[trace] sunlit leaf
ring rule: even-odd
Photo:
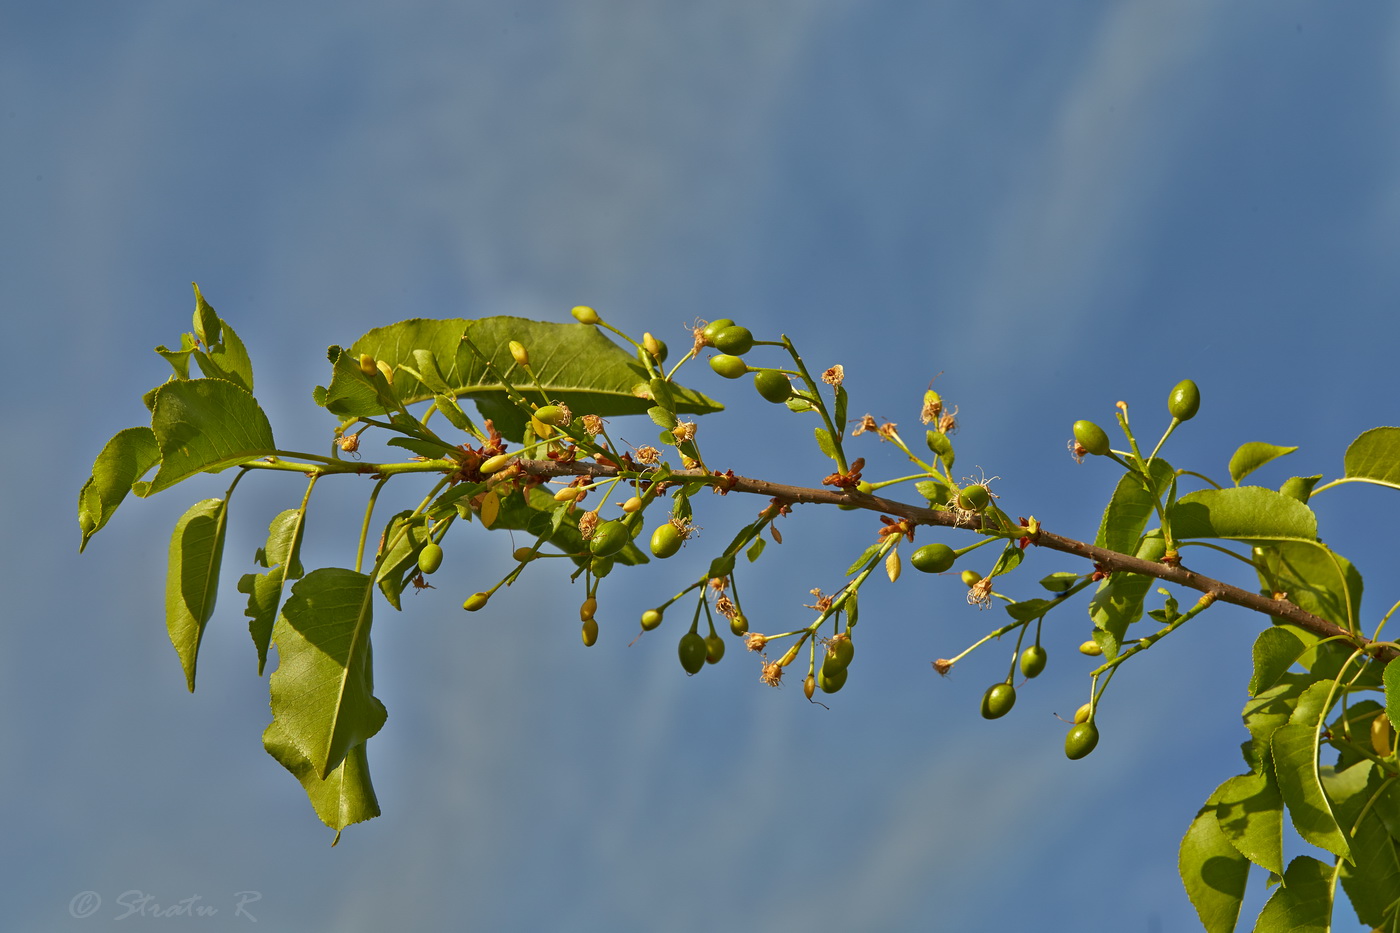
[[[145,494],[154,494],[200,472],[212,472],[273,454],[276,449],[269,422],[251,394],[227,380],[207,379],[167,382],[156,390],[152,426],[161,454],[161,466]]]
[[[1383,927],[1395,921],[1400,903],[1400,862],[1394,841],[1380,819],[1376,805],[1384,780],[1372,760],[1363,760],[1343,770],[1322,769],[1323,785],[1343,826],[1355,827],[1351,834],[1351,851],[1354,862],[1342,863],[1341,882],[1360,921],[1368,926]]]
[[[322,780],[315,768],[275,719],[263,733],[263,744],[268,753],[297,778],[303,787],[317,815],[325,824],[338,831],[350,825],[380,816],[380,810],[370,778],[365,744],[361,743],[350,750],[342,761]]]
[[[269,570],[264,574],[246,573],[238,582],[238,590],[248,595],[248,602],[244,611],[249,620],[249,630],[258,655],[258,674],[262,674],[273,629],[286,581],[300,578],[304,572],[298,557],[304,529],[305,510],[299,508],[282,511],[271,523],[266,545],[255,554],[257,562]]]
[[[1251,696],[1258,695],[1261,691],[1274,685],[1282,675],[1296,662],[1306,649],[1302,641],[1286,628],[1274,627],[1262,631],[1255,641],[1253,648],[1253,672],[1248,689]]]
[[[1129,625],[1141,618],[1144,600],[1154,581],[1152,577],[1120,571],[1102,580],[1089,605],[1089,613],[1095,627],[1093,637],[1110,661],[1117,656]],[[1160,530],[1155,530],[1142,538],[1136,549],[1135,556],[1148,561],[1159,561],[1165,555],[1165,544]]]
[[[272,713],[288,741],[309,760],[316,776],[324,780],[352,750],[380,730],[387,716],[382,704],[372,693],[370,634],[373,592],[370,576],[341,568],[322,568],[314,570],[295,584],[274,627],[273,636],[280,662],[270,677]]]
[[[1283,873],[1282,829],[1283,825],[1283,801],[1271,771],[1234,776],[1219,787],[1212,798],[1216,804],[1215,815],[1221,831],[1233,846],[1250,861],[1276,874]]]
[[[1290,723],[1279,727],[1272,735],[1271,746],[1277,781],[1294,827],[1306,841],[1344,858],[1350,857],[1346,836],[1338,825],[1322,787],[1318,764],[1319,744],[1318,730],[1314,726]]]
[[[1278,542],[1254,548],[1253,557],[1257,573],[1266,593],[1280,594],[1294,605],[1348,629],[1359,619],[1363,587],[1362,577],[1349,561],[1319,543],[1293,542]],[[1307,645],[1313,641],[1300,635]],[[1276,622],[1284,621],[1275,617]]]
[[[1236,485],[1246,476],[1276,458],[1295,452],[1297,447],[1284,447],[1261,442],[1248,442],[1240,446],[1229,461],[1229,472]]]
[[[1180,497],[1168,512],[1173,534],[1178,538],[1216,538],[1242,540],[1277,540],[1282,539],[1315,540],[1317,536],[1316,517],[1310,508],[1295,499],[1263,487],[1249,486],[1233,488],[1199,490]]]
[[[180,659],[189,691],[194,692],[197,656],[204,629],[214,610],[226,529],[226,499],[206,499],[195,504],[177,521],[170,541],[166,591],[166,618],[168,633]]]
[[[1120,553],[1133,553],[1150,519],[1155,513],[1154,505],[1170,484],[1175,472],[1165,460],[1157,459],[1152,462],[1150,470],[1153,482],[1150,489],[1141,476],[1135,473],[1125,473],[1120,479],[1102,517],[1095,544]]]
[[[531,366],[542,390],[552,400],[562,402],[579,414],[609,416],[644,413],[652,406],[647,373],[633,355],[612,342],[596,326],[539,322],[513,317],[473,319],[413,319],[370,331],[333,359],[335,366],[331,384],[324,394],[324,405],[343,417],[381,414],[385,409],[362,374],[357,378],[359,354],[366,353],[392,367],[404,363],[416,370],[423,350],[431,353],[444,384],[426,385],[405,370],[398,370],[393,387],[405,405],[443,394],[475,399],[484,416],[492,419],[505,438],[520,440],[528,418],[509,402],[506,387],[461,339],[465,332],[502,377],[522,391],[533,388],[534,382],[514,360],[507,345],[514,339],[529,348]],[[671,383],[677,412],[702,414],[720,410],[722,406],[703,395]]]
[[[1248,877],[1249,862],[1226,838],[1216,820],[1218,789],[1198,813],[1188,829],[1180,845],[1178,863],[1181,879],[1207,933],[1229,933],[1235,928]]]
[[[1377,427],[1364,432],[1354,440],[1344,455],[1344,473],[1347,478],[1363,480],[1400,489],[1400,427]]]
[[[92,474],[81,490],[79,500],[79,522],[82,533],[80,552],[84,549],[90,538],[107,523],[125,497],[142,476],[160,462],[160,452],[154,432],[149,427],[133,427],[121,431],[108,441],[94,462]]]
[[[1309,856],[1298,856],[1291,861],[1283,877],[1283,883],[1275,890],[1262,911],[1254,929],[1255,933],[1326,933],[1331,928],[1332,900],[1331,867]]]

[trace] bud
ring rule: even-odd
[[[581,324],[595,325],[599,323],[601,319],[593,307],[585,306],[576,306],[571,311],[572,316]]]
[[[358,361],[361,372],[367,377],[372,378],[377,370],[376,361],[372,356],[366,353],[362,353],[359,357]]]
[[[499,471],[505,467],[512,458],[513,455],[507,454],[499,454],[491,457],[484,461],[479,468],[479,472],[485,475],[492,474]]]
[[[393,384],[393,369],[385,362],[380,360],[375,363],[378,372],[383,375],[386,381],[391,385]]]
[[[664,353],[661,342],[650,332],[644,332],[642,340],[642,347],[661,363]]]
[[[472,612],[482,609],[487,603],[491,595],[485,592],[477,592],[465,600],[463,606],[464,610]]]
[[[511,354],[515,362],[522,367],[529,365],[529,356],[525,347],[519,341],[511,340],[508,345]]]

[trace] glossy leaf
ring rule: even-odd
[[[1400,863],[1395,844],[1380,818],[1376,806],[1384,781],[1373,762],[1363,760],[1343,770],[1322,769],[1324,786],[1343,825],[1355,828],[1351,834],[1351,849],[1354,861],[1341,866],[1341,883],[1360,921],[1370,927],[1382,927],[1395,923],[1400,905]]]
[[[1318,860],[1307,856],[1298,856],[1291,861],[1283,877],[1283,884],[1275,890],[1262,911],[1254,929],[1255,933],[1327,933],[1331,928],[1333,890],[1331,880],[1332,868]]]
[[[80,552],[84,549],[90,538],[107,523],[125,497],[145,474],[160,461],[160,451],[153,431],[145,426],[124,429],[110,439],[96,458],[90,477],[80,491],[79,502],[79,522],[82,533]]]
[[[276,450],[269,421],[251,394],[227,380],[207,379],[168,382],[156,389],[152,426],[161,454],[161,466],[144,495],[154,494],[201,472],[213,472],[273,454]]]
[[[380,810],[370,778],[365,743],[355,746],[323,780],[316,772],[316,768],[275,719],[263,732],[263,744],[267,752],[299,780],[318,817],[327,825],[338,832],[347,826],[379,816]]]
[[[837,449],[831,434],[826,428],[818,426],[814,430],[815,439],[823,455],[833,460],[837,460]]]
[[[239,578],[238,591],[249,595],[245,613],[249,620],[249,630],[258,655],[258,674],[262,675],[266,662],[267,652],[286,581],[300,578],[305,573],[298,558],[304,530],[305,511],[301,508],[284,510],[271,521],[267,543],[255,553],[255,561],[269,570],[264,574],[249,573]]]
[[[170,541],[166,591],[166,618],[168,634],[181,662],[189,691],[194,692],[197,656],[204,629],[214,610],[226,529],[226,499],[206,499],[195,504],[177,521]]]
[[[1283,801],[1272,773],[1267,771],[1232,777],[1221,785],[1212,797],[1216,804],[1215,814],[1220,830],[1233,846],[1250,861],[1276,874],[1283,874]]]
[[[1042,616],[1059,601],[1052,599],[1034,598],[1004,605],[1007,613],[1014,619],[1018,621],[1029,621]]]
[[[1364,432],[1354,440],[1344,455],[1344,473],[1347,478],[1365,481],[1400,489],[1400,427],[1377,427]]]
[[[1240,540],[1270,540],[1291,539],[1312,541],[1317,537],[1316,517],[1308,507],[1295,499],[1263,487],[1248,486],[1234,488],[1198,490],[1181,497],[1168,512],[1173,534],[1178,538],[1216,538]]]
[[[380,414],[385,409],[379,399],[367,390],[363,375],[356,379],[358,355],[366,353],[392,367],[404,363],[417,370],[415,351],[430,351],[445,385],[436,386],[437,393],[475,399],[484,416],[492,419],[505,438],[520,440],[528,419],[509,402],[506,387],[461,339],[465,332],[501,375],[522,391],[534,382],[514,360],[507,345],[514,339],[529,348],[531,366],[545,394],[578,412],[608,416],[645,413],[652,406],[647,374],[634,357],[593,326],[532,321],[514,317],[493,317],[476,320],[452,319],[442,320],[414,319],[371,330],[333,360],[335,364],[331,385],[320,395],[326,408],[343,417]],[[702,414],[720,410],[722,406],[703,395],[671,383],[677,412]],[[394,389],[405,405],[433,397],[435,389],[401,369],[395,375]]]
[[[1338,825],[1322,787],[1318,764],[1319,738],[1317,729],[1311,725],[1287,724],[1278,728],[1272,735],[1271,748],[1278,785],[1294,827],[1306,841],[1344,858],[1350,857],[1346,836]]]
[[[1120,479],[1101,520],[1095,544],[1121,553],[1133,553],[1149,521],[1155,513],[1154,505],[1170,484],[1175,472],[1165,460],[1153,460],[1150,470],[1153,482],[1151,488],[1137,473],[1125,473]]]
[[[1229,464],[1229,472],[1236,485],[1246,476],[1274,459],[1296,451],[1298,447],[1284,447],[1261,442],[1249,442],[1240,446],[1231,458]]]
[[[1262,691],[1273,686],[1284,673],[1295,663],[1306,650],[1304,643],[1287,628],[1275,627],[1260,632],[1253,646],[1253,674],[1249,683],[1248,690],[1251,696],[1256,696]]]
[[[1207,933],[1231,933],[1235,928],[1248,877],[1249,863],[1224,835],[1216,819],[1218,789],[1193,820],[1180,845],[1178,861],[1179,872],[1189,897]]]
[[[373,590],[370,576],[341,568],[319,568],[295,583],[272,634],[280,662],[270,678],[272,715],[289,743],[309,761],[315,775],[323,780],[339,766],[349,752],[377,733],[386,719],[386,710],[372,692],[370,636]]]

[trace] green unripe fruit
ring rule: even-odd
[[[1039,645],[1032,645],[1023,651],[1019,663],[1022,674],[1028,678],[1034,678],[1044,671],[1048,658],[1046,650]]]
[[[951,569],[957,558],[956,552],[947,545],[940,543],[931,543],[916,550],[910,557],[910,562],[916,569],[926,573],[941,573]]]
[[[711,341],[722,353],[737,356],[741,356],[750,350],[754,343],[753,336],[747,328],[735,325],[723,329],[716,332]]]
[[[597,599],[594,597],[589,597],[581,604],[580,611],[580,617],[581,621],[586,621],[593,618],[595,614],[597,606]]]
[[[588,306],[576,306],[571,311],[572,316],[581,324],[595,325],[599,323],[601,319],[596,310]]]
[[[583,643],[588,647],[592,647],[596,642],[598,637],[599,627],[597,622],[594,618],[590,617],[583,621],[581,634]]]
[[[594,556],[603,557],[610,556],[620,551],[630,540],[630,533],[628,527],[619,520],[611,520],[598,525],[589,541],[589,549]]]
[[[1091,455],[1101,456],[1108,454],[1110,447],[1109,439],[1105,431],[1098,425],[1093,422],[1085,420],[1075,421],[1073,428],[1073,433],[1076,443]]]
[[[737,636],[742,637],[748,632],[749,628],[746,617],[741,613],[734,615],[730,620],[730,628],[732,633]]]
[[[1086,656],[1097,657],[1103,655],[1103,649],[1097,642],[1091,639],[1084,642],[1079,646],[1079,651]]]
[[[754,381],[755,388],[761,397],[773,403],[778,404],[786,402],[792,396],[792,386],[787,376],[777,370],[765,369],[757,371]]]
[[[1200,394],[1197,385],[1192,381],[1188,379],[1177,384],[1171,391],[1168,401],[1168,409],[1173,418],[1179,421],[1186,421],[1195,416],[1199,409],[1200,403]]]
[[[982,575],[976,571],[972,570],[964,570],[961,574],[961,579],[964,584],[970,588],[982,580]]]
[[[538,554],[533,548],[525,547],[515,549],[512,556],[517,561],[523,563],[528,562],[537,558]]]
[[[722,354],[711,357],[709,364],[713,371],[722,377],[729,379],[737,379],[749,372],[749,367],[742,358],[733,355]]]
[[[1013,684],[1001,682],[990,686],[985,693],[981,703],[981,715],[987,719],[995,719],[1003,716],[1010,712],[1016,702],[1016,693]]]
[[[829,671],[824,664],[817,678],[817,686],[825,693],[832,694],[839,691],[844,685],[848,676],[848,668],[835,668]]]
[[[824,669],[829,668],[834,669],[839,668],[843,669],[849,666],[853,658],[854,649],[852,640],[848,636],[840,635],[834,637],[828,642],[827,651],[823,664]]]
[[[685,634],[681,639],[678,646],[678,654],[682,667],[691,676],[701,670],[706,662],[708,651],[705,638],[693,631]]]
[[[666,522],[656,528],[651,537],[650,548],[654,556],[663,559],[671,557],[679,551],[683,542],[679,529],[672,522]]]
[[[979,512],[986,508],[990,501],[990,494],[985,486],[978,484],[974,484],[966,487],[959,493],[957,501],[959,507],[966,511]]]
[[[486,605],[489,599],[490,594],[483,592],[478,592],[469,597],[464,601],[463,608],[467,611],[478,611]]]
[[[418,558],[418,566],[420,571],[426,574],[432,574],[440,567],[443,557],[443,550],[437,543],[429,542],[420,550]]]
[[[712,344],[716,335],[721,331],[736,324],[733,320],[725,318],[721,318],[710,322],[702,329],[701,334],[707,344]]]
[[[1099,738],[1099,730],[1091,720],[1073,726],[1066,735],[1065,746],[1065,752],[1067,757],[1072,760],[1078,760],[1090,754],[1097,745]]]
[[[716,664],[722,659],[725,653],[726,646],[722,638],[717,633],[706,637],[705,641],[707,652],[706,657],[706,661],[711,664]]]
[[[816,687],[816,680],[814,676],[810,674],[804,680],[803,692],[806,698],[810,701],[814,695]]]
[[[567,424],[567,415],[561,407],[554,405],[547,405],[536,410],[533,415],[535,419],[546,425],[559,426]]]
[[[659,609],[651,609],[644,612],[641,617],[641,627],[647,631],[653,630],[659,626],[663,620],[663,612]]]
[[[590,570],[595,577],[601,578],[605,577],[610,573],[614,566],[614,558],[605,556],[603,557],[594,557],[590,562]]]

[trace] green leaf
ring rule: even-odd
[[[1288,723],[1300,696],[1314,680],[1309,674],[1284,673],[1274,685],[1255,696],[1246,703],[1242,714],[1245,725],[1252,737],[1253,755],[1246,756],[1255,770],[1262,770],[1267,763],[1273,734],[1278,728]]]
[[[1299,658],[1306,651],[1306,646],[1286,628],[1276,627],[1262,631],[1253,645],[1253,675],[1249,683],[1248,690],[1251,696],[1256,696],[1263,690],[1273,686],[1278,680]]]
[[[761,555],[765,547],[766,541],[761,537],[756,537],[746,552],[746,555],[749,562],[756,562]]]
[[[837,460],[837,449],[830,432],[823,427],[818,426],[814,430],[815,439],[823,455],[833,460]]]
[[[1129,625],[1141,618],[1145,598],[1154,583],[1153,577],[1119,571],[1102,580],[1089,605],[1089,615],[1094,624],[1093,638],[1103,650],[1106,657],[1111,660],[1117,656]],[[1165,542],[1158,528],[1142,538],[1136,549],[1135,556],[1145,560],[1158,561],[1165,555]]]
[[[1024,551],[1013,541],[1009,541],[1004,548],[987,576],[992,577],[1008,573],[1015,569],[1024,560]]]
[[[1344,473],[1347,479],[1361,480],[1400,489],[1400,427],[1377,427],[1362,433],[1348,448],[1344,457]]]
[[[1229,464],[1229,473],[1237,486],[1241,479],[1276,458],[1297,451],[1297,447],[1285,447],[1259,442],[1249,442],[1240,446],[1231,458]]]
[[[447,395],[436,395],[434,399],[436,406],[448,422],[458,429],[470,434],[477,435],[476,427],[469,417],[465,414],[453,398]]]
[[[270,455],[277,450],[268,420],[252,395],[229,381],[206,379],[168,382],[156,390],[152,427],[161,453],[161,466],[145,494],[150,496],[200,472],[212,472]]]
[[[1303,609],[1349,629],[1359,620],[1363,585],[1361,575],[1345,558],[1319,543],[1279,542],[1263,547],[1256,547],[1252,555],[1265,594],[1284,593],[1289,601]],[[1316,639],[1303,638],[1305,644],[1312,644]],[[1282,623],[1283,619],[1275,617],[1275,622]]]
[[[304,532],[305,510],[300,508],[282,511],[271,522],[266,546],[257,550],[255,558],[258,564],[269,569],[265,574],[248,573],[239,578],[238,590],[248,595],[248,602],[244,611],[249,620],[249,631],[258,653],[258,672],[260,677],[265,667],[267,652],[286,580],[300,578],[304,572],[299,560],[299,552]]]
[[[204,629],[212,615],[217,594],[219,575],[226,530],[227,500],[207,499],[195,504],[177,521],[170,542],[166,592],[166,621],[170,639],[180,658],[189,691],[194,692],[197,656]]]
[[[528,491],[528,503],[521,493],[513,492],[501,498],[497,517],[490,527],[494,529],[510,529],[524,532],[534,537],[544,536],[552,544],[565,554],[576,554],[587,549],[578,529],[579,512],[568,514],[565,505],[563,521],[556,527],[556,519],[561,511],[561,503],[555,501],[552,494],[539,487],[531,487]],[[633,565],[649,563],[649,559],[632,541],[612,557],[618,564]]]
[[[940,458],[946,470],[951,470],[955,459],[955,452],[950,439],[943,433],[936,430],[929,430],[926,435],[927,444],[932,452]]]
[[[508,341],[517,340],[530,349],[531,366],[544,393],[552,400],[563,402],[578,414],[609,416],[644,413],[652,406],[648,375],[633,355],[616,345],[595,326],[531,321],[514,317],[492,317],[476,320],[452,319],[442,320],[414,319],[369,331],[337,358],[332,382],[324,397],[327,409],[342,417],[374,415],[385,410],[379,400],[356,382],[351,370],[358,372],[358,356],[364,352],[391,366],[419,363],[414,351],[431,352],[445,385],[436,386],[436,393],[472,398],[506,438],[519,441],[529,418],[509,401],[507,390],[461,338],[465,333],[497,371],[523,392],[534,384],[509,353]],[[720,410],[723,406],[704,395],[671,383],[677,412],[702,414]],[[405,405],[433,397],[435,389],[401,369],[395,376],[394,389]]]
[[[1383,780],[1373,762],[1364,760],[1344,770],[1322,769],[1323,784],[1342,824],[1355,827],[1351,835],[1351,851],[1355,862],[1342,864],[1340,879],[1360,922],[1371,927],[1382,927],[1395,923],[1400,902],[1400,863],[1395,844],[1375,809],[1375,805],[1382,791]]]
[[[1150,469],[1154,487],[1150,490],[1141,476],[1135,473],[1126,473],[1120,479],[1102,517],[1095,544],[1121,553],[1132,553],[1137,546],[1149,519],[1156,513],[1154,505],[1169,486],[1174,476],[1174,471],[1166,461],[1159,459],[1152,461]]]
[[[1265,905],[1254,928],[1255,933],[1327,933],[1330,929],[1333,893],[1331,880],[1332,868],[1319,860],[1306,856],[1298,856],[1291,861],[1283,877],[1283,881]]]
[[[1282,874],[1284,870],[1282,840],[1283,801],[1271,771],[1234,776],[1221,785],[1212,797],[1216,804],[1215,814],[1221,832],[1238,851],[1250,861],[1276,874]]]
[[[272,634],[280,662],[270,678],[273,718],[289,744],[309,760],[314,775],[323,780],[343,762],[349,752],[377,733],[387,717],[382,703],[372,695],[372,666],[370,640],[373,590],[370,576],[341,568],[319,568],[295,583]]]
[[[1248,877],[1249,863],[1224,835],[1216,819],[1218,790],[1198,813],[1188,829],[1180,845],[1178,863],[1181,879],[1207,933],[1229,933],[1235,928]]]
[[[1314,679],[1298,697],[1289,718],[1289,724],[1307,726],[1311,728],[1319,729],[1332,704],[1337,703],[1338,695],[1334,694],[1334,684],[1328,680],[1318,680],[1314,674]]]
[[[1385,710],[1393,728],[1400,732],[1400,664],[1387,663],[1383,673],[1383,679],[1385,699]]]
[[[1057,604],[1059,600],[1038,598],[1034,598],[1004,605],[1005,610],[1012,618],[1018,621],[1029,621],[1042,616],[1052,607]]]
[[[668,432],[675,428],[678,420],[674,412],[661,406],[655,406],[647,409],[646,413],[650,417],[653,422]]]
[[[843,435],[847,419],[848,401],[848,394],[843,385],[837,385],[834,390],[833,422],[838,433],[838,440]]]
[[[846,575],[849,576],[855,573],[867,564],[875,555],[881,547],[883,542],[877,541],[866,548],[856,560],[847,568]]]
[[[127,494],[144,474],[160,462],[160,452],[154,432],[148,427],[134,427],[120,431],[108,441],[94,462],[92,473],[80,491],[79,504],[79,522],[82,533],[80,552],[84,549],[90,538],[107,523]]]
[[[415,376],[427,389],[437,395],[450,394],[451,390],[441,373],[435,354],[431,350],[415,349],[412,354],[414,362]]]
[[[428,539],[423,515],[409,520],[412,511],[406,510],[392,517],[383,534],[383,542],[389,549],[381,562],[377,582],[379,587],[388,601],[396,610],[401,609],[400,598],[403,589],[417,572],[417,557]]]
[[[453,447],[442,442],[410,437],[396,437],[388,440],[385,445],[405,449],[424,459],[436,460],[446,458]]]
[[[1173,535],[1178,538],[1216,538],[1240,540],[1315,540],[1317,536],[1316,518],[1312,510],[1297,500],[1263,487],[1248,486],[1234,488],[1197,490],[1182,497],[1168,510]]]
[[[916,489],[933,507],[942,506],[947,503],[951,495],[951,488],[940,481],[934,480],[927,480],[916,483]]]
[[[1318,761],[1320,738],[1316,726],[1290,723],[1279,727],[1272,735],[1271,746],[1278,785],[1295,829],[1304,840],[1343,858],[1351,858],[1346,836],[1338,825],[1322,787]]]
[[[379,816],[380,810],[370,778],[365,743],[355,746],[324,779],[318,776],[309,758],[303,753],[275,719],[263,733],[263,744],[268,753],[297,778],[302,785],[318,817],[337,832],[350,825]]]
[[[201,371],[206,377],[223,379],[232,382],[249,393],[253,393],[253,377],[251,361],[244,346],[231,326],[221,321],[222,342],[209,346],[206,351],[194,350],[193,356]]]
[[[1039,580],[1040,585],[1051,592],[1062,593],[1072,588],[1080,579],[1083,575],[1072,572],[1054,572]]]

